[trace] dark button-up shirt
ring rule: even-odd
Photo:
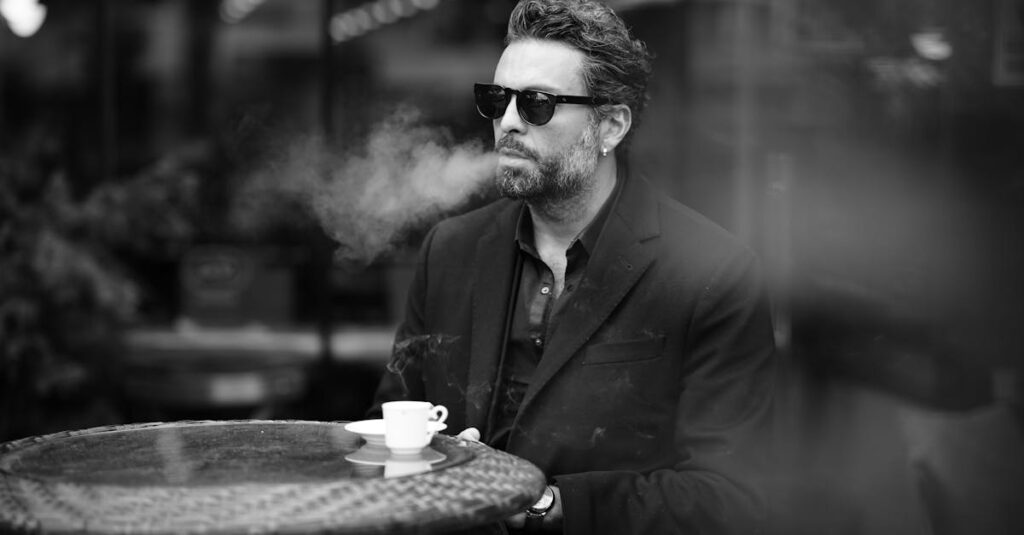
[[[584,276],[587,264],[592,254],[619,188],[617,183],[615,189],[596,216],[571,244],[566,253],[565,285],[561,295],[555,297],[555,282],[553,272],[541,258],[535,247],[532,217],[525,204],[519,218],[515,240],[519,251],[520,275],[514,290],[515,300],[509,331],[506,335],[506,350],[501,369],[501,380],[495,406],[492,408],[493,422],[488,443],[501,450],[506,447],[516,416],[534,372],[544,355],[546,343],[558,325],[559,313],[571,299]]]

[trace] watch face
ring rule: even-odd
[[[545,489],[545,490],[541,498],[529,508],[531,511],[539,513],[547,512],[552,506],[554,501],[554,494],[550,487]]]

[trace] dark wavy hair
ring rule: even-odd
[[[621,18],[604,4],[586,0],[521,0],[514,9],[509,20],[505,41],[506,45],[522,39],[537,39],[561,42],[582,51],[586,57],[582,70],[582,77],[591,96],[608,98],[614,102],[627,105],[632,113],[634,126],[639,123],[640,116],[647,102],[647,86],[651,71],[651,55],[643,42],[633,37]],[[611,108],[600,106],[597,110],[599,117],[605,117]]]

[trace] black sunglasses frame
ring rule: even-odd
[[[534,90],[518,90],[501,86],[496,84],[487,84],[475,83],[474,92],[477,111],[482,117],[493,120],[500,119],[505,113],[513,95],[517,96],[516,103],[517,112],[522,120],[531,126],[542,126],[550,121],[554,114],[557,104],[564,103],[596,106],[614,103],[610,99],[599,97],[560,95]],[[503,101],[491,101],[488,97],[494,94],[495,88],[503,93]],[[545,95],[549,100],[541,104],[531,98],[537,95]],[[527,116],[534,112],[530,110],[544,110],[543,116],[531,118]],[[485,113],[482,106],[494,106],[494,114]],[[529,108],[532,102],[535,108]]]

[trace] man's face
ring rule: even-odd
[[[559,104],[549,122],[541,126],[528,125],[518,114],[515,96],[502,117],[494,120],[495,146],[499,156],[496,180],[500,192],[507,197],[536,201],[556,202],[574,197],[591,186],[598,155],[598,124],[591,107],[582,105]],[[536,40],[525,40],[512,43],[503,52],[495,71],[494,84],[519,90],[532,89],[560,95],[587,95],[580,71],[583,60],[582,52],[557,42]]]

